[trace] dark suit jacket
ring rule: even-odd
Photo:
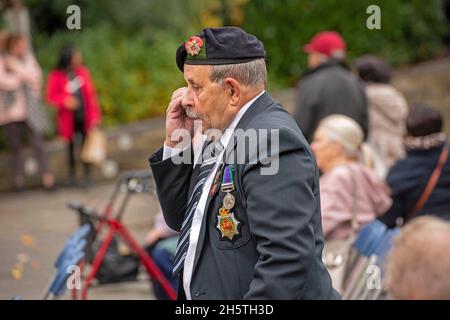
[[[279,129],[279,153],[273,153],[271,157],[278,156],[279,166],[278,174],[272,175],[261,175],[260,169],[268,164],[262,159],[257,162],[252,160],[256,154],[252,148],[247,148],[246,153],[247,160],[245,164],[237,164],[235,157],[224,158],[224,163],[234,165],[236,189],[233,193],[236,199],[236,204],[232,211],[240,223],[239,237],[233,241],[222,239],[220,231],[216,228],[218,212],[225,194],[220,189],[208,199],[197,246],[191,283],[191,299],[326,299],[339,298],[332,287],[330,277],[322,261],[323,237],[322,230],[317,166],[307,143],[295,121],[283,107],[272,99],[269,94],[265,93],[256,100],[239,121],[236,129]],[[191,164],[183,164],[175,165],[169,158],[162,162],[162,148],[149,158],[156,184],[158,195],[166,221],[173,230],[180,230],[187,202],[196,174]],[[231,139],[227,149],[234,149],[238,144]],[[265,142],[274,143],[269,135],[268,141],[259,140],[260,145]],[[180,283],[181,295],[184,287]]]

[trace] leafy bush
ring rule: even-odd
[[[74,33],[70,38],[66,32],[54,34],[46,46],[39,46],[37,52],[39,60],[47,72],[54,65],[60,49],[67,41],[72,40],[81,48],[85,62],[92,74],[100,100],[106,125],[114,124],[154,116],[163,112],[170,96],[170,90],[181,84],[182,76],[174,64],[174,53],[177,43],[177,39],[163,34],[156,36],[154,40],[150,41],[142,33],[132,37],[120,37],[116,35],[112,26],[107,24],[103,24],[95,27],[86,32]]]
[[[344,1],[326,0],[317,1],[313,0],[251,0],[245,6],[245,19],[244,28],[248,31],[255,34],[264,42],[268,55],[269,74],[276,79],[272,80],[282,86],[293,84],[306,64],[306,56],[302,51],[302,46],[308,42],[315,33],[325,30],[336,30],[342,34],[347,43],[349,59],[368,53],[378,54],[394,64],[413,62],[431,57],[442,47],[442,38],[447,29],[443,12],[443,3],[439,0],[422,1],[418,0],[377,0],[348,0]],[[369,30],[366,26],[366,19],[370,16],[366,12],[367,7],[372,4],[377,4],[381,10],[381,30]]]
[[[34,48],[45,75],[55,66],[61,47],[71,41],[81,48],[85,62],[91,71],[99,96],[104,116],[104,124],[111,125],[163,114],[169,100],[171,91],[185,83],[175,64],[175,51],[178,45],[191,34],[198,33],[202,28],[229,24],[242,26],[249,32],[258,36],[264,43],[268,53],[269,85],[271,89],[293,85],[306,64],[306,55],[301,52],[301,48],[318,30],[335,29],[342,33],[347,42],[350,58],[369,52],[379,54],[393,63],[411,62],[430,57],[439,50],[445,27],[440,0],[431,0],[427,2],[420,0],[380,0],[375,2],[381,7],[381,30],[367,30],[366,25],[366,8],[374,2],[370,0],[348,0],[344,1],[328,0],[157,0],[97,0],[27,0],[32,19]],[[82,29],[71,31],[66,28],[66,7],[71,4],[80,5]]]
[[[175,65],[175,51],[179,44],[192,33],[197,31],[201,22],[199,18],[191,19],[190,16],[199,17],[194,13],[200,10],[203,1],[192,1],[181,2],[173,0],[159,1],[133,0],[126,4],[122,1],[114,0],[104,2],[78,1],[81,9],[82,23],[81,30],[69,30],[65,28],[65,9],[73,1],[63,0],[57,4],[53,1],[38,1],[30,4],[30,11],[33,15],[36,28],[39,32],[35,32],[33,41],[38,59],[46,74],[55,66],[61,48],[67,43],[74,43],[81,49],[85,63],[91,71],[103,111],[105,125],[113,125],[163,114],[173,90],[184,83],[183,77]],[[58,28],[45,18],[49,15],[59,22]],[[64,19],[56,17],[62,13]]]

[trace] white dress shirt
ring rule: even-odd
[[[202,192],[192,220],[189,242],[189,246],[187,252],[184,263],[183,280],[183,286],[187,300],[191,300],[190,285],[193,271],[193,267],[197,244],[206,204],[209,192],[215,175],[220,164],[227,145],[239,121],[256,99],[262,95],[265,91],[263,91],[244,105],[237,114],[230,124],[224,131],[220,139],[221,142],[225,149],[219,154],[217,162],[211,171],[203,186]],[[194,160],[194,166],[198,163],[206,136],[207,135],[202,135],[201,139],[193,138]],[[164,144],[163,155],[163,161],[181,152],[183,149],[169,147]]]

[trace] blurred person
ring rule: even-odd
[[[178,232],[175,231],[169,228],[165,222],[162,212],[163,211],[159,211],[155,219],[155,223],[153,228],[148,232],[145,238],[145,243],[148,248],[153,248],[159,241],[178,235]]]
[[[405,156],[405,151],[403,141],[406,131],[405,119],[408,113],[408,105],[403,95],[390,84],[391,76],[391,69],[384,60],[374,56],[367,55],[354,60],[353,65],[359,76],[366,83],[365,90],[368,102],[369,122],[369,133],[367,141],[380,156],[387,170],[396,162]]]
[[[315,133],[311,147],[315,155],[318,166],[323,174],[320,178],[320,193],[322,216],[322,224],[325,240],[348,239],[358,231],[361,227],[386,211],[391,204],[388,188],[371,167],[371,154],[369,147],[363,143],[363,132],[360,126],[352,119],[343,115],[331,115],[321,121]]]
[[[11,163],[15,186],[18,191],[23,190],[25,183],[23,168],[23,161],[21,153],[21,138],[24,133],[28,134],[28,139],[32,145],[38,161],[43,186],[51,190],[54,186],[54,178],[48,169],[48,162],[42,135],[48,125],[45,111],[40,103],[42,72],[32,53],[28,49],[28,43],[25,36],[10,36],[6,38],[4,31],[0,37],[3,49],[6,45],[6,52],[2,53],[0,60],[0,89],[1,93],[0,110],[0,125],[4,126],[6,135],[11,151]]]
[[[310,43],[304,46],[304,50],[308,55],[308,68],[302,75],[300,80],[297,84],[294,108],[294,117],[308,141],[311,142],[314,133],[320,121],[327,116],[333,114],[342,114],[348,116],[353,119],[362,127],[365,137],[367,137],[368,127],[368,120],[366,100],[362,84],[349,70],[344,61],[346,54],[346,45],[339,33],[332,31],[325,31],[317,34],[311,39]]]
[[[147,233],[145,240],[145,248],[147,252],[152,258],[176,291],[178,286],[178,280],[172,277],[173,263],[178,236],[178,232],[174,231],[168,227],[164,220],[162,211],[159,211],[156,217],[154,227]],[[168,298],[161,286],[157,283],[152,281],[153,285],[153,290],[156,296],[160,300],[167,300]]]
[[[401,229],[400,233],[395,240],[387,262],[387,286],[390,299],[413,300],[450,300],[450,280],[449,276],[450,264],[450,223],[436,217],[428,216],[424,216],[416,219]]]
[[[441,113],[424,104],[413,104],[406,119],[406,125],[407,135],[405,139],[406,157],[395,164],[389,171],[386,179],[392,193],[393,206],[379,219],[389,227],[401,225],[417,216],[426,215],[436,215],[444,219],[450,220],[450,161],[448,157],[448,147],[447,137],[443,130],[443,118]],[[430,181],[436,182],[430,185]]]
[[[10,34],[15,35],[20,35],[25,36],[30,45],[31,34],[30,27],[30,17],[29,12],[27,8],[21,0],[3,0],[2,3],[4,11],[3,16],[6,23],[6,27]]]
[[[67,45],[62,50],[56,68],[49,73],[46,89],[46,96],[48,103],[57,109],[57,114],[58,130],[59,134],[67,144],[69,171],[68,185],[73,186],[77,185],[75,149],[82,149],[88,133],[91,129],[100,124],[101,118],[101,111],[98,102],[93,82],[89,71],[87,67],[83,65],[82,54],[78,48],[72,45]],[[91,164],[82,162],[84,178],[82,184],[84,186],[90,186]]]

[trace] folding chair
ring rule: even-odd
[[[384,289],[382,284],[382,289],[371,288],[367,285],[369,279],[372,275],[368,274],[369,266],[373,265],[378,267],[380,277],[379,281],[383,284],[383,272],[384,262],[392,245],[394,239],[398,233],[398,229],[387,229],[383,223],[377,220],[375,220],[362,228],[357,237],[354,243],[350,257],[345,284],[345,289],[342,298],[346,300],[365,299],[375,300],[379,298]]]

